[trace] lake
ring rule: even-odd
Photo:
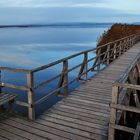
[[[93,24],[92,26],[84,25],[83,26],[77,25],[63,25],[43,26],[39,27],[19,28],[13,27],[15,28],[0,28],[0,49],[1,47],[0,56],[0,65],[15,68],[19,68],[30,69],[45,65],[73,54],[86,50],[91,49],[96,47],[97,41],[104,31],[106,31],[111,25],[104,24],[96,25]],[[17,74],[9,72],[3,72],[2,81],[18,85],[26,85],[26,79],[25,75]],[[60,65],[52,68],[35,75],[37,80],[34,82],[39,83],[46,79],[48,79],[60,73],[62,69],[61,69]],[[39,99],[45,95],[50,91],[56,87],[57,80],[46,86],[42,89],[37,90],[35,96],[35,100]],[[55,96],[53,96],[37,108],[37,114],[39,114],[54,104],[61,99]],[[4,88],[3,91],[7,92],[16,93],[19,95],[18,99],[27,102],[27,93],[10,89]],[[80,57],[70,62],[71,67],[82,62]],[[21,109],[19,106],[16,106],[17,109],[26,114],[27,111],[25,107]],[[79,83],[70,86],[70,92],[79,85]],[[76,76],[75,75],[77,70],[69,75],[69,80]],[[94,54],[89,54],[92,56]]]

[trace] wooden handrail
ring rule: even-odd
[[[63,62],[63,61],[68,60],[83,54],[86,53],[93,52],[91,51],[96,51],[102,48],[111,44],[113,44],[120,41],[124,40],[131,37],[136,37],[134,36],[140,35],[139,33],[135,34],[119,39],[108,43],[107,43],[103,45],[99,46],[96,48],[84,51],[70,56],[59,60],[51,63],[47,65],[42,66],[31,70],[33,71],[31,72],[36,72],[40,71],[44,69],[46,69],[53,66]]]
[[[30,70],[24,69],[20,69],[7,67],[0,67],[0,70],[3,70],[16,72],[23,73],[28,73],[32,71]]]

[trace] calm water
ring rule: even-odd
[[[5,66],[19,68],[25,68],[29,69],[37,67],[57,60],[78,52],[96,47],[97,41],[101,34],[111,26],[109,25],[100,25],[99,27],[95,26],[95,27],[85,26],[87,27],[71,27],[63,26],[49,27],[27,28],[6,28],[0,29],[0,49],[1,47],[0,56],[0,65]],[[2,80],[5,82],[11,83],[19,85],[25,85],[26,83],[25,75],[3,72]],[[42,81],[50,78],[62,71],[61,66],[57,66],[42,72],[35,75],[36,79],[35,83],[38,83]],[[36,100],[44,96],[49,91],[55,88],[57,81],[55,81],[49,84],[46,88],[46,86],[42,89],[37,90],[35,96]],[[46,108],[48,108],[56,102],[58,98],[54,96],[48,100],[41,105],[37,109],[38,114]],[[2,89],[5,91],[10,91],[11,93],[15,92],[19,94],[19,100],[26,101],[26,93],[9,89]],[[82,57],[78,57],[71,61],[69,65],[71,67],[78,63],[82,61]],[[72,79],[78,71],[74,71],[76,72],[69,74],[69,79]],[[78,84],[70,86],[70,90],[74,89]],[[21,109],[25,112],[27,110]]]

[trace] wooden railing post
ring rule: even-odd
[[[65,96],[68,95],[68,60],[64,60],[63,62],[63,66],[64,78],[63,84],[64,86],[64,94]]]
[[[85,79],[86,80],[88,80],[88,52],[85,52],[84,55],[84,66],[85,64],[84,69],[84,71],[85,75],[84,73]]]
[[[116,55],[117,49],[116,51],[117,44],[115,43],[113,47],[114,47],[113,50],[113,59],[115,60],[116,59]]]
[[[115,138],[115,129],[111,126],[114,125],[115,125],[117,116],[117,110],[115,108],[111,108],[110,118],[109,129],[109,135],[108,140],[114,140]],[[115,104],[116,105],[118,100],[118,96],[119,88],[120,87],[114,86],[112,88],[112,103],[110,104]]]
[[[108,45],[107,54],[107,65],[109,65],[110,61],[110,45]]]
[[[129,50],[131,47],[131,38],[129,38]]]
[[[131,36],[130,41],[131,39],[131,48],[133,45],[133,38]]]
[[[99,56],[101,53],[101,48],[100,48],[97,53],[97,58],[98,56],[97,61],[97,65],[98,64],[97,68],[97,72],[101,71],[100,70],[101,57],[102,56]]]
[[[126,42],[126,40],[124,40],[123,43],[123,54],[125,52]]]
[[[122,41],[120,41],[119,48],[119,53],[118,51],[119,57],[122,53]]]
[[[126,52],[128,50],[129,44],[129,37],[126,41]]]
[[[34,73],[30,72],[28,73],[27,74],[27,84],[29,89],[28,92],[28,105],[29,103],[28,112],[28,117],[30,120],[34,120],[35,119],[35,115],[34,100],[34,88],[33,90],[34,84],[33,74]]]

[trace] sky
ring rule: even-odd
[[[61,22],[94,22],[92,23],[101,22],[129,22],[131,23],[136,22],[140,22],[140,1],[138,0],[0,0],[0,25],[19,24],[42,24]]]

